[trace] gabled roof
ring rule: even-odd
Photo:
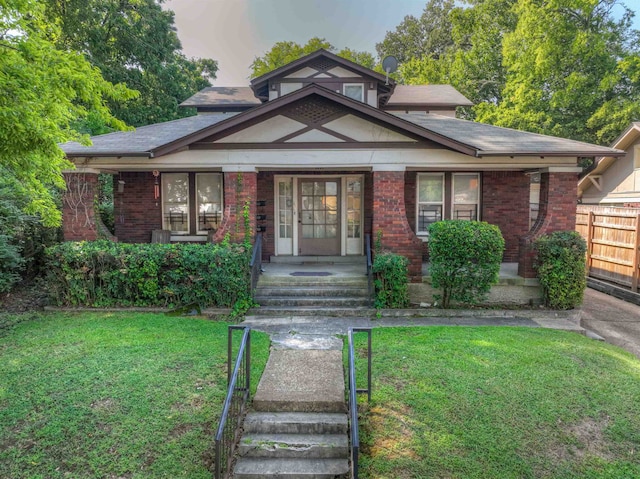
[[[473,103],[452,86],[448,85],[396,85],[394,91],[384,107],[385,110],[410,110],[416,107],[424,107],[425,110],[431,108],[454,108],[458,106],[473,106]]]
[[[355,115],[405,133],[413,137],[436,143],[469,156],[480,157],[489,155],[516,156],[590,156],[606,154],[616,156],[624,154],[618,150],[580,142],[525,132],[431,114],[413,113],[388,113],[315,84],[311,84],[303,88],[238,114],[205,114],[139,128],[132,132],[119,132],[92,137],[93,145],[87,147],[74,142],[66,143],[60,146],[70,157],[105,156],[141,156],[154,157],[167,154],[209,137],[254,124],[285,107],[312,97],[321,97],[345,108]]]
[[[206,108],[229,111],[231,109],[237,109],[240,111],[259,105],[262,103],[259,99],[255,97],[253,90],[249,87],[208,87],[201,90],[180,104],[181,107],[196,107],[199,109],[206,109]]]
[[[475,156],[596,156],[606,154],[617,156],[624,154],[622,151],[578,141],[506,128],[434,114],[418,113],[407,113],[393,112],[394,115],[421,126],[427,130],[445,137],[451,140],[466,144],[475,151]]]

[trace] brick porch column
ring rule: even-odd
[[[67,188],[63,196],[62,207],[62,218],[63,236],[65,241],[71,241],[94,240],[98,238],[98,231],[96,225],[96,214],[94,208],[95,199],[98,192],[98,170],[86,168],[63,172]]]
[[[409,258],[409,281],[419,283],[422,279],[422,242],[415,234],[408,223],[406,214],[404,193],[405,189],[405,175],[404,168],[394,169],[388,166],[384,169],[373,168],[373,205],[372,242],[374,246],[379,231],[382,231],[382,248]]]
[[[577,198],[577,190],[578,174],[581,169],[577,167],[551,167],[541,172],[539,210],[537,220],[527,235],[523,236],[520,240],[520,247],[518,271],[519,276],[527,278],[533,278],[537,276],[533,266],[536,259],[536,252],[534,248],[534,242],[538,237],[558,231],[566,231],[575,230]]]
[[[224,213],[220,227],[214,236],[213,241],[217,243],[222,241],[228,232],[232,242],[243,242],[245,238],[245,221],[243,213],[245,204],[249,204],[249,228],[251,238],[255,237],[257,225],[256,220],[257,176],[257,171],[253,168],[243,169],[237,167],[227,169],[223,168],[224,178]]]

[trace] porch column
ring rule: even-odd
[[[224,212],[221,224],[214,236],[213,241],[217,243],[221,242],[228,233],[232,242],[241,243],[245,238],[245,220],[244,213],[245,205],[248,205],[248,224],[250,237],[254,239],[256,232],[257,172],[255,168],[228,167],[223,169],[224,179]]]
[[[405,189],[405,172],[403,167],[387,166],[389,167],[373,167],[373,205],[372,242],[374,246],[378,234],[382,231],[382,243],[383,249],[405,256],[409,261],[409,281],[419,283],[422,279],[422,242],[415,234],[408,223],[406,214],[404,193]]]
[[[63,236],[65,241],[97,240],[98,236],[98,230],[96,224],[96,213],[94,209],[95,198],[98,193],[98,170],[87,168],[80,168],[76,170],[70,170],[63,172],[67,188],[63,196],[62,207],[62,218]]]
[[[536,278],[536,273],[533,267],[536,259],[536,252],[534,248],[534,241],[541,236],[558,231],[568,231],[575,230],[577,198],[578,173],[582,170],[578,167],[551,167],[541,171],[539,210],[537,220],[527,235],[520,239],[520,247],[518,271],[519,276],[527,278]]]

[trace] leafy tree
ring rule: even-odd
[[[322,48],[368,68],[374,68],[376,63],[375,58],[369,52],[361,52],[346,48],[336,52],[336,48],[324,38],[313,37],[304,45],[289,41],[278,42],[267,52],[263,56],[255,58],[251,66],[251,77],[255,78],[274,70],[302,57]]]
[[[106,101],[121,102],[134,97],[136,93],[119,84],[112,84],[102,77],[99,70],[91,65],[82,55],[72,51],[58,49],[50,40],[60,34],[57,26],[49,22],[42,4],[35,0],[0,0],[0,112],[0,169],[3,177],[9,178],[14,186],[18,185],[28,192],[28,200],[24,206],[25,213],[40,215],[45,226],[60,225],[61,216],[50,188],[65,186],[61,171],[72,166],[58,146],[59,142],[71,140],[86,141],[84,137],[73,128],[78,119],[86,118],[90,112],[103,124],[115,129],[123,129],[127,126],[111,114]]]
[[[52,37],[60,48],[81,51],[91,63],[102,71],[105,79],[114,83],[125,83],[128,87],[139,91],[140,95],[134,100],[129,102],[109,101],[109,106],[116,117],[133,126],[138,126],[170,120],[190,115],[192,112],[177,108],[179,103],[206,86],[210,86],[209,78],[215,78],[217,63],[210,59],[188,59],[181,52],[181,45],[175,30],[173,12],[161,8],[162,0],[45,0],[48,15],[58,21],[61,27],[60,36]],[[103,133],[103,125],[93,122],[85,126],[94,133]]]
[[[383,41],[375,45],[379,57],[383,58],[388,55],[394,55],[401,64],[414,59],[420,59],[426,57],[438,59],[453,46],[452,27],[449,15],[454,7],[454,0],[429,0],[426,5],[421,16],[417,18],[411,15],[407,15],[394,31],[387,32]]]

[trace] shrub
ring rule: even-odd
[[[375,275],[375,280],[374,282],[376,291],[375,308],[403,308],[409,306],[408,291],[408,261],[406,257],[396,254],[388,252],[382,252],[376,254],[372,267],[372,270]]]
[[[185,244],[128,244],[99,240],[91,242],[67,242],[47,249],[48,267],[47,281],[50,286],[50,295],[55,304],[67,306],[155,306],[170,307],[195,303],[203,307],[211,306],[228,307],[251,302],[249,262],[250,252],[243,245]]]
[[[504,249],[504,240],[498,227],[485,222],[458,220],[447,220],[430,224],[429,231],[430,272],[433,286],[442,289],[442,295],[436,295],[436,299],[440,301],[443,308],[448,308],[452,301],[470,304],[475,304],[485,299],[492,285],[497,283]]]
[[[586,281],[586,268],[585,263],[586,243],[577,231],[559,231],[539,238],[535,244],[538,253],[537,266],[538,277],[543,289],[545,305],[555,309],[571,309],[582,303]]]

